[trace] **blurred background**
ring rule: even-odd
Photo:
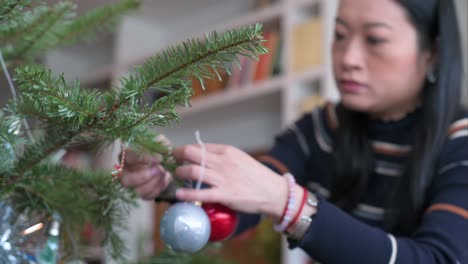
[[[225,75],[224,81],[209,81],[204,92],[195,80],[193,87],[195,91],[191,107],[178,109],[183,121],[171,128],[157,129],[169,138],[175,146],[195,142],[194,132],[199,129],[204,142],[232,144],[254,155],[261,155],[271,146],[274,136],[303,113],[312,109],[326,100],[339,100],[331,73],[330,62],[330,43],[333,33],[333,23],[338,0],[143,0],[139,11],[123,19],[121,24],[113,31],[90,43],[82,43],[47,54],[41,61],[58,73],[64,73],[68,80],[80,79],[84,87],[106,89],[118,85],[119,78],[128,74],[134,66],[140,64],[151,55],[171,45],[191,37],[198,37],[211,30],[221,31],[243,25],[263,23],[266,45],[271,51],[257,62],[241,58],[242,71],[233,70],[231,76]],[[233,259],[241,263],[307,263],[309,259],[298,250],[290,251],[271,227],[271,223],[266,222],[258,228],[222,245],[222,254],[228,259]],[[124,230],[132,260],[164,250],[164,246],[159,239],[159,220],[167,205],[141,202],[139,207],[133,211],[129,220],[129,230]],[[96,153],[84,147],[69,152],[65,158],[69,164],[79,168],[109,168],[115,163],[116,147]],[[89,244],[89,263],[110,263],[97,245],[100,236],[90,227],[86,227],[83,233]],[[464,57],[467,62],[467,0],[456,0],[463,34]],[[93,7],[112,2],[112,0],[77,0],[80,14]],[[0,105],[10,98],[8,91],[0,91]],[[155,99],[159,94],[148,94],[149,99]]]

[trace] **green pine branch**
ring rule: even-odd
[[[2,23],[5,21],[10,21],[15,19],[20,13],[22,9],[30,4],[31,0],[1,0],[0,3],[0,23]]]
[[[95,39],[101,32],[107,32],[116,25],[122,16],[138,6],[138,0],[122,0],[121,2],[102,6],[92,10],[85,14],[76,18],[76,5],[68,1],[60,1],[52,7],[44,5],[38,5],[30,8],[33,10],[25,12],[17,12],[15,16],[0,25],[0,46],[3,52],[5,59],[11,63],[24,60],[29,61],[43,54],[47,51],[75,43],[78,41],[85,40],[89,41]],[[20,1],[8,0],[12,4],[23,5],[25,1]],[[11,9],[6,8],[5,12]]]
[[[114,27],[119,22],[121,17],[129,12],[129,11],[134,10],[139,6],[139,0],[123,0],[120,2],[101,6],[90,11],[76,19],[75,19],[60,29],[58,33],[58,41],[49,45],[49,49],[62,46],[69,45],[81,40],[88,40],[86,41],[94,40],[101,32],[107,32]]]
[[[31,10],[26,11],[13,18],[6,21],[0,25],[0,42],[3,46],[7,43],[17,41],[18,37],[25,33],[30,32],[36,26],[40,24],[43,19],[44,14],[51,11],[49,7],[41,6],[43,7],[38,7]]]
[[[71,230],[73,234],[79,234],[83,224],[91,220],[93,224],[97,229],[106,231],[106,239],[103,243],[109,243],[116,257],[123,257],[122,239],[117,233],[117,228],[122,227],[131,205],[135,203],[135,195],[124,188],[117,182],[113,182],[107,171],[82,172],[59,165],[45,164],[36,167],[8,188],[10,192],[3,195],[11,198],[19,210],[27,208],[35,212],[57,212],[62,216],[65,229]]]
[[[10,6],[7,4],[3,4],[0,8],[4,8],[4,20],[0,19],[1,20],[0,27],[0,43],[3,45],[9,42],[13,42],[19,36],[27,30],[29,30],[35,26],[35,22],[42,13],[50,9],[46,7],[34,8],[31,10],[20,12],[20,10],[28,5],[30,1],[5,0],[4,2],[10,2]]]
[[[59,2],[52,8],[43,6],[37,7],[36,18],[31,21],[32,23],[22,31],[17,31],[16,37],[16,41],[10,43],[3,49],[4,56],[6,61],[16,60],[22,58],[30,59],[35,57],[35,55],[41,54],[45,51],[44,46],[48,43],[56,41],[57,35],[56,36],[57,27],[66,21],[70,17],[75,6],[69,2]]]
[[[21,124],[21,120],[14,116],[5,116],[1,110],[0,113],[0,177],[5,174],[11,173],[14,168],[15,163],[17,158],[17,150],[19,146],[25,143],[24,139],[19,134]]]
[[[141,93],[147,89],[153,87],[170,87],[178,84],[173,81],[178,82],[180,78],[186,77],[189,72],[203,84],[203,79],[216,77],[219,78],[219,69],[229,70],[233,62],[237,61],[237,55],[240,54],[256,59],[258,55],[266,53],[268,50],[259,44],[264,40],[261,37],[262,26],[258,24],[254,26],[248,26],[233,30],[228,31],[222,34],[214,32],[202,39],[192,39],[170,48],[155,56],[147,60],[142,67],[137,67],[137,73],[124,80],[122,87],[122,92],[128,97],[137,96],[141,97]],[[215,76],[208,71],[207,67],[213,68]],[[140,80],[136,83],[134,80]]]
[[[17,68],[15,80],[22,95],[22,100],[17,102],[14,107],[14,112],[20,114],[24,117],[29,117],[27,112],[40,113],[44,115],[41,119],[46,122],[50,122],[56,124],[58,123],[70,130],[75,131],[79,129],[84,125],[92,123],[99,111],[99,106],[95,103],[100,101],[101,96],[101,92],[94,90],[82,89],[78,80],[69,85],[65,80],[63,75],[57,76],[51,71],[38,66],[27,66],[22,68]]]
[[[91,132],[110,142],[119,139],[131,143],[137,137],[153,126],[166,126],[180,119],[175,110],[176,105],[187,104],[191,93],[190,74],[198,77],[203,83],[203,78],[216,78],[206,70],[207,65],[217,69],[225,69],[237,59],[237,54],[243,53],[254,58],[260,54],[266,53],[266,49],[262,46],[261,29],[260,24],[229,31],[223,34],[213,33],[202,40],[190,40],[178,46],[170,48],[147,60],[142,66],[138,67],[136,73],[127,78],[122,79],[122,89],[117,92],[113,91],[107,92],[101,96],[96,92],[89,92],[80,88],[78,81],[73,85],[67,85],[62,77],[55,77],[51,71],[38,67],[27,67],[17,70],[16,80],[23,95],[24,100],[13,106],[11,111],[19,113],[23,117],[29,117],[30,111],[21,111],[33,107],[39,107],[46,120],[55,120],[54,126],[47,126],[48,134],[57,135],[27,146],[25,154],[18,162],[18,175],[20,176],[53,153],[68,146],[82,134]],[[150,89],[159,90],[169,94],[159,99],[152,106],[142,106],[141,101],[145,92]],[[57,122],[63,124],[57,126]],[[67,126],[67,130],[62,129]]]

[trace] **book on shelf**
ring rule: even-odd
[[[264,46],[269,49],[269,52],[259,57],[259,60],[256,65],[255,73],[253,77],[253,81],[259,81],[267,79],[271,77],[273,72],[274,61],[275,57],[278,52],[279,40],[279,33],[276,31],[264,32],[264,40],[265,38]]]
[[[196,77],[192,76],[192,84],[193,94],[192,98],[195,98],[201,96],[218,92],[224,90],[226,86],[228,77],[228,73],[225,71],[221,69],[217,70],[221,78],[221,80],[219,80],[216,74],[212,68],[208,68],[208,72],[209,71],[215,76],[212,78],[208,79],[204,79],[204,90],[201,83]]]
[[[273,58],[271,72],[271,76],[275,76],[280,74],[283,70],[282,49],[283,51],[283,41],[279,35],[278,36],[275,53],[274,52]]]
[[[322,21],[320,16],[315,16],[310,18],[304,22],[295,26],[293,30],[292,42],[293,44],[293,70],[296,72],[300,72],[322,64],[323,60],[322,56],[323,50],[323,42]]]
[[[278,31],[267,31],[263,33],[265,41],[263,45],[270,50],[269,52],[263,55],[259,56],[258,60],[253,60],[244,56],[239,56],[239,65],[234,64],[231,71],[231,75],[227,84],[230,89],[236,89],[244,86],[249,83],[266,80],[279,73],[281,61],[280,62],[281,46],[281,38]]]

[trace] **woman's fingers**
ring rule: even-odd
[[[222,183],[223,179],[223,178],[214,171],[209,168],[204,168],[198,165],[190,164],[186,164],[188,165],[183,165],[178,167],[175,171],[175,176],[180,179],[182,179],[196,181],[199,179],[201,174],[203,173],[203,183],[206,183],[213,186],[218,186]]]
[[[207,150],[213,153],[220,154],[225,154],[227,150],[233,149],[233,147],[229,145],[220,144],[210,143],[206,143],[205,146]]]
[[[177,148],[173,152],[174,158],[176,159],[177,163],[182,164],[185,162],[189,162],[199,164],[201,164],[202,158],[202,149],[200,145],[195,145],[187,145]],[[219,157],[218,153],[212,151],[210,148],[206,147],[205,157],[206,167],[212,167],[219,163]]]
[[[125,167],[128,169],[135,170],[142,167],[147,167],[159,164],[162,160],[162,156],[159,154],[149,154],[147,153],[143,154],[139,154],[131,150],[127,150],[126,152],[125,161]]]
[[[162,190],[164,186],[163,185],[163,178],[161,177],[156,177],[158,178],[153,178],[149,181],[135,188],[134,189],[142,199],[147,200],[151,200],[155,198]]]
[[[158,178],[162,176],[164,172],[160,166],[153,166],[151,167],[141,168],[137,170],[130,170],[126,168],[124,169],[124,173],[120,179],[121,184],[125,187],[129,187],[132,188],[146,183],[152,179],[153,178]]]
[[[232,146],[213,144],[205,144],[207,155],[207,162],[204,170],[203,181],[211,186],[211,188],[198,190],[190,189],[182,189],[178,190],[176,195],[178,199],[188,201],[215,202],[246,213],[272,213],[272,207],[276,207],[279,195],[283,196],[285,187],[284,183],[278,175],[242,151]],[[191,165],[183,165],[177,168],[175,176],[184,179],[194,181],[198,180],[203,169],[200,164],[202,150],[200,145],[188,145],[175,150],[174,154],[178,162],[191,162]]]

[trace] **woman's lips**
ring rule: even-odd
[[[351,80],[342,80],[338,83],[341,85],[339,85],[342,91],[346,93],[356,93],[363,89],[366,85],[363,84],[359,82]]]

